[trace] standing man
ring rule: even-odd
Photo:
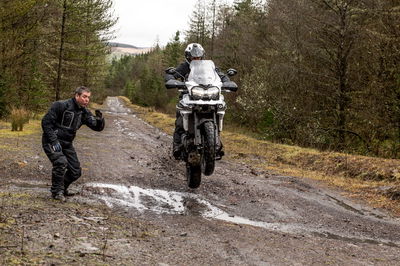
[[[81,86],[77,88],[73,98],[67,100],[54,102],[47,113],[42,120],[42,127],[43,131],[42,142],[43,149],[51,162],[53,166],[52,173],[52,184],[51,189],[52,197],[57,200],[65,201],[65,196],[70,196],[67,189],[71,183],[78,179],[81,175],[81,167],[75,150],[72,143],[76,135],[76,131],[84,124],[93,130],[100,131],[104,130],[105,122],[99,109],[95,111],[96,117],[86,108],[89,104],[91,93],[89,88]]]

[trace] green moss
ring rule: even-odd
[[[26,198],[32,198],[32,196],[28,194],[24,193],[16,193],[4,192],[0,192],[0,197],[4,197],[17,199]]]
[[[4,218],[6,219],[1,219],[0,225],[0,229],[6,229],[11,227],[16,222],[15,219],[11,218]]]
[[[32,254],[27,254],[24,250],[24,253],[18,252],[16,253],[18,254],[13,254],[6,259],[6,265],[42,265],[45,263],[44,262],[43,258],[39,257],[36,256],[38,255]]]
[[[0,150],[11,151],[17,151],[20,150],[13,145],[0,145]],[[0,138],[1,140],[1,136]]]

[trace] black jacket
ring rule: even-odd
[[[98,131],[103,131],[105,124],[104,118],[95,117],[87,108],[81,107],[77,104],[75,98],[72,98],[67,100],[54,102],[47,113],[42,119],[43,141],[49,143],[53,143],[59,140],[67,142],[72,142],[76,135],[76,131],[84,124],[93,130]]]
[[[186,79],[190,72],[190,64],[186,61],[185,61],[182,63],[175,69],[176,73],[174,74],[170,76],[166,76],[165,79],[168,80],[172,78],[173,75],[174,80],[175,79],[182,79],[184,82],[184,79]],[[219,68],[217,68],[215,69],[221,80],[223,82],[225,82],[230,81],[229,77],[219,70]]]

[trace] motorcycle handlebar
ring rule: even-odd
[[[174,79],[172,79],[168,80],[165,84],[166,88],[169,89],[186,89],[186,87],[185,83]]]

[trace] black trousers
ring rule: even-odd
[[[66,189],[68,188],[70,184],[78,179],[81,175],[81,170],[80,163],[77,156],[76,152],[71,142],[66,142],[60,141],[62,148],[62,152],[54,152],[52,149],[50,144],[42,140],[42,144],[44,151],[51,162],[53,166],[52,171],[52,185],[50,190],[52,194],[62,193]]]
[[[176,111],[175,129],[174,131],[173,138],[174,146],[177,145],[181,144],[181,137],[182,135],[185,131],[183,127],[183,118],[179,112],[180,111]]]

